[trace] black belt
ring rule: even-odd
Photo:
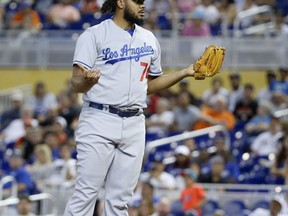
[[[110,113],[118,115],[120,117],[128,117],[137,116],[143,113],[139,109],[121,110],[112,106],[108,105],[99,104],[94,102],[90,102],[89,104],[89,108],[90,107],[97,109],[106,111]]]

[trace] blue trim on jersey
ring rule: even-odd
[[[130,29],[126,30],[132,37],[134,33],[134,29]]]
[[[152,75],[157,75],[162,74],[162,71],[158,72],[154,72],[150,71],[149,72],[148,74],[154,76]]]
[[[88,69],[92,69],[93,68],[83,62],[79,61],[74,61],[73,65],[74,64],[77,63],[75,64],[79,63],[85,65],[83,66],[90,68]]]
[[[137,62],[141,56],[142,57],[146,56],[151,55],[151,53],[147,53],[145,54],[133,56],[131,56],[115,59],[109,60],[104,63],[107,64],[112,64],[112,65],[118,62],[124,61],[128,60],[137,59]]]

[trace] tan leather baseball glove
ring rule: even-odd
[[[193,77],[197,80],[202,80],[206,78],[207,77],[211,77],[218,73],[223,63],[225,55],[225,49],[226,48],[213,45],[211,45],[205,49],[204,53],[200,56],[198,60],[197,59],[193,65],[193,68],[195,72]]]

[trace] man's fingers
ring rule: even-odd
[[[90,82],[97,83],[101,75],[100,71],[98,70],[100,69],[92,69],[94,70],[90,70],[86,71],[85,78],[87,80]]]

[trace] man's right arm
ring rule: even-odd
[[[82,66],[77,64],[74,64],[73,69],[73,73],[72,75],[71,82],[73,89],[76,93],[85,93],[91,89],[98,81],[101,75],[99,70],[97,69],[86,69]]]

